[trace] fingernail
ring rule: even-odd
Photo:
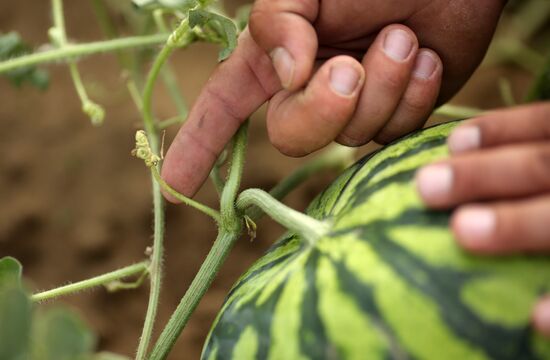
[[[453,175],[452,170],[449,165],[439,164],[437,165],[432,165],[422,168],[417,175],[416,180],[419,191],[423,199],[429,203],[436,204],[444,201],[452,189]]]
[[[415,65],[413,71],[413,75],[418,78],[422,79],[426,79],[430,78],[435,71],[437,66],[437,63],[434,57],[430,52],[426,51],[422,51],[417,55]]]
[[[295,64],[294,59],[286,49],[279,47],[272,51],[271,56],[273,64],[281,83],[284,88],[288,88],[291,84],[293,79]]]
[[[447,141],[448,147],[452,154],[457,154],[473,150],[480,148],[481,144],[481,136],[480,129],[476,126],[462,126],[457,128],[452,132]]]
[[[387,55],[393,59],[399,61],[403,61],[408,57],[412,50],[413,46],[413,42],[409,34],[402,30],[397,29],[389,32],[386,36],[384,42],[384,50]]]
[[[356,68],[349,64],[335,64],[331,67],[330,74],[330,84],[333,91],[339,95],[346,96],[350,96],[354,92],[358,85],[360,79],[360,75]]]
[[[540,301],[536,306],[534,312],[534,320],[535,326],[539,332],[541,332],[545,337],[550,338],[550,297],[546,297]]]
[[[490,239],[496,228],[496,215],[491,209],[481,206],[474,206],[459,210],[455,216],[454,225],[460,242],[467,247],[475,247],[481,243],[485,242]]]

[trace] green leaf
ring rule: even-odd
[[[34,341],[33,354],[35,358],[43,360],[77,360],[90,358],[95,344],[95,338],[78,316],[72,312],[61,308],[57,308],[49,311],[37,317],[33,335]]]
[[[527,100],[530,102],[550,100],[550,56],[543,70],[540,74],[535,81],[534,85],[529,94]]]
[[[18,284],[13,283],[0,288],[0,359],[21,360],[28,360],[29,350],[32,309],[32,305],[29,298]]]
[[[26,82],[38,88],[43,90],[47,88],[49,84],[49,77],[48,73],[34,66],[28,66],[13,70],[4,74],[15,86],[20,87]],[[6,34],[0,33],[0,61],[2,61],[24,55],[32,52],[31,48],[26,44],[16,32],[11,32]]]
[[[231,19],[216,13],[201,9],[197,9],[189,11],[189,24],[190,28],[199,27],[202,29],[204,38],[208,41],[221,44],[223,47],[219,54],[218,60],[222,61],[228,58],[237,45],[237,26]]]
[[[0,290],[4,288],[10,287],[15,284],[17,288],[21,286],[21,281],[22,267],[20,263],[14,258],[10,257],[5,257],[0,259]]]

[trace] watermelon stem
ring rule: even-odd
[[[248,135],[248,120],[241,127],[233,139],[233,153],[228,177],[221,196],[221,218],[218,236],[206,258],[185,294],[160,335],[148,359],[153,360],[165,359],[168,355],[185,326],[222,266],[234,244],[241,236],[243,224],[243,217],[237,211],[235,203],[240,186],[243,171]]]
[[[330,231],[330,224],[326,222],[315,219],[305,214],[291,208],[282,203],[265,191],[260,189],[249,189],[242,192],[238,198],[236,203],[237,209],[244,213],[246,209],[252,206],[257,206],[274,220],[289,230],[294,232],[301,236],[310,246],[314,246],[316,242]]]

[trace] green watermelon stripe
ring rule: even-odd
[[[376,327],[389,341],[389,349],[388,358],[395,359],[411,359],[404,348],[399,342],[394,332],[384,319],[383,315],[378,306],[374,295],[375,291],[374,287],[366,284],[361,281],[351,272],[347,268],[342,262],[331,260],[336,269],[340,280],[341,289],[344,293],[349,294],[351,299],[366,313],[370,315],[370,320]],[[361,298],[361,302],[356,300]]]
[[[300,254],[296,252],[292,252],[294,253],[287,254],[273,260],[273,261],[266,264],[248,273],[237,282],[230,291],[226,297],[225,301],[229,301],[236,292],[245,284],[253,280],[259,276],[265,274],[265,272],[275,267],[279,266],[283,263],[288,261]]]
[[[255,359],[262,360],[267,359],[271,340],[271,315],[274,311],[284,289],[284,282],[272,295],[266,302],[261,305],[255,305],[256,301],[249,302],[246,306],[242,306],[237,309],[235,302],[231,303],[224,311],[220,319],[215,326],[212,331],[216,333],[216,337],[211,337],[211,341],[208,341],[203,352],[203,357],[208,358],[211,352],[216,348],[218,353],[218,359],[234,359],[234,351],[237,342],[233,339],[238,339],[248,326],[253,327],[258,335],[257,340],[257,351]],[[256,300],[260,295],[258,293]]]
[[[345,193],[348,188],[354,181],[355,175],[362,170],[362,166],[370,159],[377,154],[380,150],[375,152],[360,159],[353,168],[351,176],[347,180],[343,186],[338,195],[336,199],[332,205],[329,211],[326,212],[326,215],[334,214],[335,209],[342,197]],[[323,192],[325,192],[331,188],[329,187]]]
[[[415,225],[429,220],[431,228],[448,228],[449,212],[433,211],[422,209],[408,209],[395,218],[387,221],[383,221],[360,225],[356,225],[338,229],[330,232],[327,236],[330,237],[338,237],[340,236],[358,232],[370,233],[370,231],[378,231],[379,228],[387,226]],[[361,241],[369,241],[370,236],[365,239],[357,239]]]
[[[334,354],[336,352],[335,348],[330,346],[323,323],[319,314],[319,293],[316,286],[316,274],[319,258],[319,251],[313,250],[307,262],[304,266],[305,270],[306,284],[304,288],[304,297],[301,309],[300,349],[302,350],[302,353],[308,354],[313,359],[323,359],[330,358],[330,354]]]
[[[464,253],[455,243],[449,229],[450,212],[427,210],[414,190],[413,176],[419,167],[447,156],[446,137],[457,123],[442,125],[410,135],[362,159],[347,170],[310,204],[306,213],[315,218],[332,218],[332,231],[317,242],[316,246],[304,248],[298,235],[287,234],[278,242],[238,280],[227,297],[209,335],[202,355],[203,359],[269,360],[340,359],[424,359],[429,360],[550,359],[550,342],[536,335],[529,324],[530,309],[539,292],[549,289],[550,265],[547,258],[517,256],[510,259],[477,257]]]
[[[339,213],[343,216],[347,211],[352,210],[361,202],[361,198],[357,195],[362,192],[363,189],[371,187],[377,184],[378,182],[371,183],[371,180],[376,176],[380,176],[381,172],[400,162],[404,161],[405,159],[420,155],[427,151],[433,151],[434,146],[440,146],[446,143],[446,139],[444,136],[440,136],[424,143],[421,145],[410,149],[401,154],[385,159],[369,170],[367,174],[356,184],[353,190],[354,192],[352,196],[353,202],[346,205],[346,207]],[[391,180],[390,178],[380,179],[379,183],[389,184]],[[410,180],[416,171],[416,170],[410,170],[411,175]]]
[[[375,234],[370,230],[369,235],[371,239],[370,243],[384,261],[388,264],[407,282],[433,299],[440,309],[440,313],[445,322],[454,333],[480,349],[484,348],[486,353],[492,358],[499,359],[539,359],[531,352],[528,334],[530,328],[505,328],[501,326],[485,322],[461,301],[460,290],[465,283],[473,278],[482,274],[475,275],[471,273],[460,272],[446,267],[432,267],[413,255],[379,231]],[[524,341],[520,342],[518,347],[508,345],[515,345],[517,337],[523,337]],[[468,329],[466,332],[462,324],[468,323]]]

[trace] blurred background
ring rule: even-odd
[[[43,290],[103,273],[142,260],[146,247],[152,243],[152,215],[149,174],[142,162],[130,156],[136,130],[140,127],[141,119],[127,91],[116,56],[100,55],[84,59],[78,64],[91,97],[106,108],[107,116],[103,126],[94,129],[83,113],[66,65],[49,65],[51,83],[45,92],[26,85],[17,89],[0,77],[0,256],[12,255],[22,262],[25,276],[34,290]],[[537,54],[548,54],[550,49],[549,8],[547,0],[511,2],[485,63],[452,102],[482,109],[497,108],[524,98],[538,70]],[[183,206],[167,205],[165,273],[157,330],[166,322],[193,278],[215,238],[216,226],[202,214]],[[134,290],[109,293],[102,289],[65,298],[60,301],[76,309],[97,334],[100,349],[132,355],[137,345],[147,304],[148,286]],[[208,329],[227,292],[238,276],[274,242],[284,230],[267,218],[258,223],[258,237],[252,243],[245,235],[238,243],[177,344],[171,359],[198,358]],[[308,159],[290,159],[279,154],[268,144],[262,109],[253,119],[243,188],[254,187],[268,189]],[[48,42],[47,30],[51,25],[49,1],[4,1],[0,2],[0,32],[16,31],[35,48]],[[191,104],[216,64],[218,49],[215,45],[195,44],[189,50],[176,52],[171,61],[186,101]],[[66,1],[65,8],[69,38],[80,43],[103,38],[90,1]],[[310,179],[285,201],[295,208],[304,209],[314,196],[328,184],[335,174],[327,174]],[[154,100],[155,114],[161,119],[174,117],[176,109],[164,87],[158,85]],[[209,182],[198,195],[197,199],[212,206],[217,206],[217,194]],[[547,25],[534,27],[526,6],[531,6]],[[226,1],[230,14],[247,1]],[[177,125],[168,130],[166,137],[168,144],[177,130]],[[111,10],[113,18],[120,23],[124,22],[117,10]],[[435,116],[430,123],[449,119]],[[371,151],[372,145],[360,153]]]

